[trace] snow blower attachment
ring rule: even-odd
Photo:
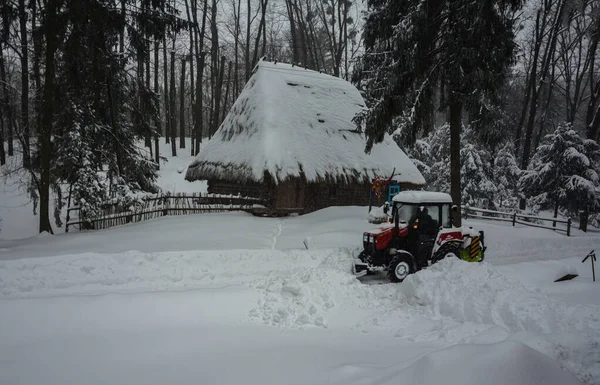
[[[394,196],[391,215],[391,223],[363,233],[363,249],[354,264],[354,274],[358,277],[366,275],[382,268],[386,269],[388,278],[393,282],[401,282],[409,275],[443,259],[452,257],[471,262],[482,262],[486,251],[484,231],[476,231],[471,228],[460,228],[452,226],[453,206],[451,197],[444,193],[417,191],[404,191]]]

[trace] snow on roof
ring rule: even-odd
[[[360,133],[352,119],[365,105],[363,98],[352,84],[342,79],[288,64],[261,61],[220,127],[213,137],[203,145],[199,154],[189,167],[186,174],[186,180],[213,179],[262,182],[267,171],[276,182],[303,175],[309,181],[355,181],[368,182],[376,175],[389,177],[395,167],[400,182],[422,185],[426,182],[416,167],[390,136],[386,135],[382,143],[374,145],[370,155],[364,152],[366,142],[364,134]]]
[[[426,203],[452,203],[452,199],[450,195],[446,193],[425,191],[402,191],[393,197],[393,201],[397,202],[413,204]]]

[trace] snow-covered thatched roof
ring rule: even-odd
[[[383,142],[375,145],[370,154],[365,154],[365,136],[358,131],[352,119],[364,106],[364,100],[356,88],[349,82],[329,75],[286,64],[261,61],[220,127],[213,137],[203,145],[198,156],[190,165],[186,174],[186,180],[215,179],[245,182],[251,181],[262,182],[267,172],[277,183],[292,177],[303,176],[307,181],[348,182],[368,182],[376,175],[389,177],[395,167],[398,181],[421,186],[426,182],[416,167],[390,136],[386,136]]]

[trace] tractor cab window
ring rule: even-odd
[[[441,226],[444,228],[451,228],[452,226],[452,220],[451,209],[450,205],[446,204],[443,204],[445,205],[442,205],[442,222]]]
[[[395,210],[397,213],[400,224],[403,222],[409,224],[407,225],[412,226],[418,217],[418,212],[419,206],[415,205],[399,204],[395,204]]]
[[[426,233],[430,233],[434,234],[437,233],[439,227],[440,211],[440,206],[436,205],[424,205],[420,217],[420,226],[422,231]]]

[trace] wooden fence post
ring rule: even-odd
[[[570,236],[571,224],[571,218],[568,218],[567,225],[567,236]]]
[[[516,224],[516,219],[517,215],[516,211],[513,215],[513,221],[512,219],[513,228]]]
[[[67,206],[67,214],[66,219],[65,232],[68,233],[69,228],[70,214],[70,210],[69,210],[71,203],[72,188],[72,184],[70,184],[69,188],[69,192]]]

